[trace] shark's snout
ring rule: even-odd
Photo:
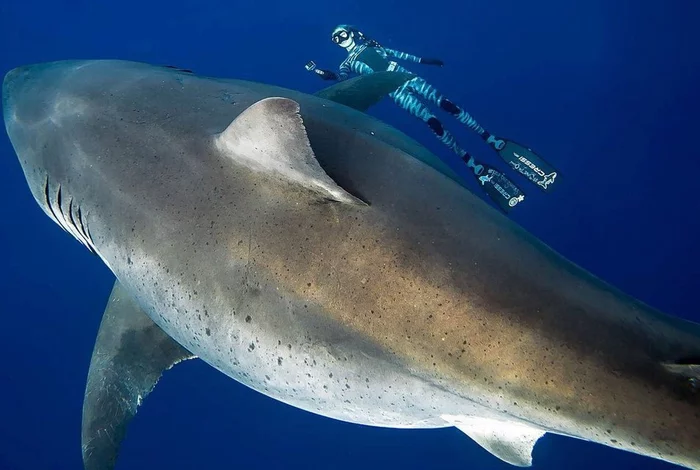
[[[5,75],[3,83],[3,91],[10,90],[16,83],[21,83],[22,79],[26,77],[30,67],[23,66],[11,70]]]
[[[31,66],[20,66],[22,67],[17,67],[13,69],[6,73],[3,83],[3,87],[7,87],[14,83],[26,76],[27,73]]]
[[[28,67],[18,67],[8,72],[4,78],[2,88],[2,96],[3,114],[6,122],[11,119],[12,119],[15,114],[15,106],[16,102],[15,98],[18,88],[20,89],[28,74]]]
[[[46,102],[46,93],[52,89],[49,78],[45,72],[47,66],[35,65],[28,65],[15,68],[6,74],[3,81],[2,90],[3,115],[8,132],[12,140],[12,128],[16,122],[30,123],[36,120],[40,114],[44,114]]]
[[[21,123],[20,110],[22,103],[27,101],[22,97],[28,95],[25,90],[32,66],[24,66],[13,69],[6,73],[2,85],[2,108],[5,127],[8,135],[16,150],[18,150],[22,140],[19,123]]]
[[[54,106],[57,98],[70,93],[75,71],[80,68],[83,62],[75,61],[59,61],[55,62],[21,66],[10,71],[4,77],[2,89],[3,113],[8,133],[13,123],[19,123],[33,125],[42,122],[55,111]]]

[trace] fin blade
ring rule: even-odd
[[[351,78],[316,92],[315,95],[355,109],[364,112],[377,103],[388,94],[396,90],[402,85],[416,76],[410,73],[389,71],[383,71]]]
[[[507,177],[502,173],[491,166],[482,162],[477,161],[473,157],[468,155],[462,158],[469,170],[475,177],[479,185],[489,197],[503,212],[507,214],[520,203],[525,200],[525,195],[521,189]]]
[[[269,97],[256,102],[237,116],[223,132],[215,137],[215,142],[220,151],[234,160],[256,171],[273,174],[287,181],[301,185],[315,191],[325,198],[344,203],[366,205],[337,184],[323,169],[315,156],[307,135],[298,103],[292,99],[277,97]]]
[[[538,439],[547,432],[521,423],[481,417],[442,415],[443,419],[459,429],[492,454],[505,462],[518,467],[532,467],[532,451]]]
[[[557,182],[561,180],[560,172],[529,148],[508,139],[502,139],[505,143],[504,148],[498,151],[499,156],[514,170],[538,186],[538,188],[547,193],[551,191]]]
[[[128,295],[118,281],[114,285],[97,337],[89,370],[83,407],[82,428],[82,451],[85,470],[110,470],[114,468],[121,443],[125,435],[127,427],[144,398],[153,390],[163,371],[184,360],[195,357],[172,339],[155,324]]]

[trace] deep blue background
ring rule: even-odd
[[[456,102],[465,106],[486,128],[532,146],[561,168],[567,182],[547,196],[518,179],[530,197],[511,217],[573,261],[646,302],[669,313],[700,321],[695,299],[700,277],[698,204],[700,168],[698,146],[700,62],[696,24],[700,9],[694,0],[659,2],[594,0],[585,2],[484,0],[480,2],[437,0],[396,2],[387,0],[318,1],[194,2],[3,0],[0,4],[0,72],[28,63],[69,58],[119,58],[186,67],[204,75],[251,79],[313,92],[324,84],[303,70],[306,60],[315,59],[321,66],[336,67],[344,55],[328,38],[336,23],[356,23],[385,45],[416,54],[443,58],[446,67],[411,66]],[[1,258],[0,277],[0,469],[80,469],[80,409],[94,339],[113,280],[106,267],[43,215],[31,197],[7,137],[0,137]],[[133,422],[123,448],[119,469],[323,468],[406,469],[447,468],[510,469],[456,430],[395,430],[364,427],[338,422],[299,411],[250,391],[198,361],[190,361],[167,373]],[[672,468],[667,464],[577,440],[547,435],[534,450],[535,469]],[[385,101],[370,112],[410,134],[443,157],[452,158],[423,125]],[[504,167],[483,143],[446,117],[444,122],[473,154]]]

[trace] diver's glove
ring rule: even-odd
[[[337,80],[338,78],[337,74],[332,71],[328,70],[318,69],[318,68],[313,71],[317,74],[323,79],[326,80]]]
[[[429,65],[433,65],[442,67],[444,65],[443,61],[439,59],[429,58],[421,58],[420,61],[421,64]]]
[[[309,61],[305,66],[305,70],[315,73],[325,80],[337,80],[338,78],[337,74],[332,71],[317,68],[317,67],[314,61]]]

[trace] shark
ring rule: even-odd
[[[397,428],[457,428],[498,458],[520,468],[532,465],[532,448],[546,432],[580,439],[696,469],[700,468],[700,325],[663,313],[626,294],[569,261],[468,190],[450,167],[408,136],[366,113],[367,109],[410,77],[396,73],[376,74],[341,83],[313,95],[263,83],[201,76],[185,70],[119,60],[70,60],[21,66],[7,73],[2,90],[4,123],[31,192],[42,211],[115,274],[115,283],[102,318],[89,369],[82,416],[82,453],[85,470],[114,469],[129,424],[166,369],[196,357],[233,379],[273,399],[319,415],[363,425]]]

